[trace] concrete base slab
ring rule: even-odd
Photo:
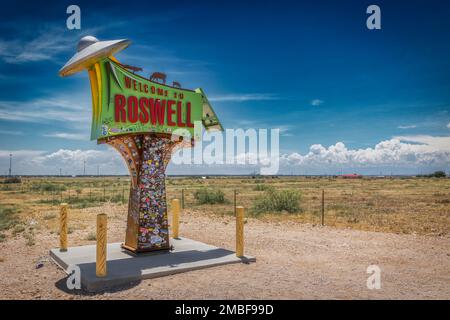
[[[186,238],[170,239],[175,250],[171,251],[149,253],[136,256],[121,248],[121,243],[112,243],[107,245],[107,276],[100,278],[95,275],[96,245],[69,247],[66,252],[61,252],[57,249],[50,249],[50,257],[67,272],[68,266],[79,265],[81,273],[81,287],[87,291],[93,292],[108,289],[117,286],[125,285],[145,279],[160,277],[172,274],[227,264],[245,262],[243,263],[255,262],[256,258],[248,256],[240,258],[236,257],[235,252]]]

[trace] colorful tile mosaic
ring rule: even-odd
[[[147,135],[140,135],[116,137],[108,139],[107,143],[116,148],[121,154],[127,163],[132,179],[130,194],[128,218],[127,233],[125,244],[127,247],[136,248],[136,251],[150,251],[164,249],[169,249],[169,237],[166,194],[165,183],[165,171],[173,150],[180,143],[173,141],[169,138],[156,135],[149,134]]]

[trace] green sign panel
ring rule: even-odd
[[[104,58],[92,66],[89,70],[93,101],[91,140],[102,139],[113,136],[134,133],[145,133],[149,132],[171,134],[177,129],[183,129],[188,130],[192,138],[198,141],[201,137],[194,136],[194,125],[195,121],[201,121],[206,128],[223,130],[215,114],[204,93],[201,89],[191,90],[170,86],[146,79],[129,71],[119,63],[108,58]]]

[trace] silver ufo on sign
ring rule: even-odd
[[[131,41],[126,39],[103,41],[99,41],[96,37],[90,36],[86,36],[81,38],[77,46],[77,53],[59,70],[59,75],[63,77],[68,76],[85,69],[94,64],[101,59],[109,56],[128,47]]]

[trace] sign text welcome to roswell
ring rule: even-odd
[[[108,58],[100,61],[89,69],[92,90],[93,104],[91,139],[101,139],[117,135],[133,133],[146,133],[150,132],[171,134],[175,130],[180,128],[188,130],[192,137],[196,139],[201,137],[194,137],[194,121],[202,121],[206,128],[215,128],[220,129],[221,127],[202,89],[188,90],[161,84],[151,81],[130,72],[114,61]]]

